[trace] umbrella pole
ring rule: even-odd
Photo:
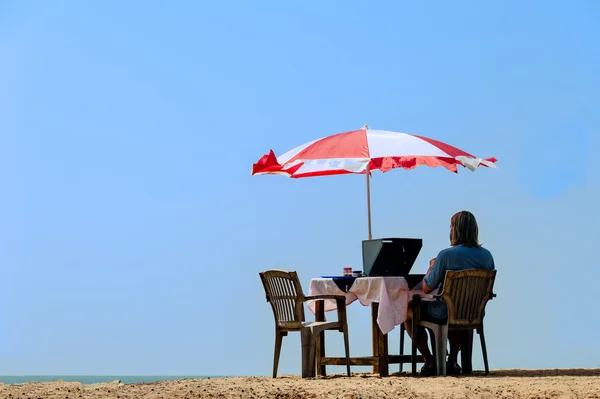
[[[367,197],[368,219],[368,239],[370,240],[372,239],[371,222],[371,215],[370,194],[370,174],[369,165],[367,165],[366,172],[366,177]]]

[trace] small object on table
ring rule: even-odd
[[[362,271],[358,270],[356,270],[352,272],[352,276],[355,277],[361,277],[362,275]]]
[[[353,272],[352,274],[352,268],[350,267],[344,267],[343,270],[343,276],[352,276]]]
[[[342,291],[346,293],[348,293],[353,284],[356,279],[356,277],[350,276],[322,276],[322,278],[331,278],[338,288]]]

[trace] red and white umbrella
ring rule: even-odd
[[[432,167],[442,166],[456,174],[458,164],[474,172],[480,166],[495,168],[496,158],[481,159],[450,145],[426,137],[404,133],[370,129],[366,124],[362,129],[341,133],[315,140],[297,147],[277,157],[272,150],[261,158],[253,166],[252,175],[265,174],[278,174],[296,178],[344,174],[367,174],[367,192],[369,239],[371,239],[370,192],[370,172],[374,170],[385,172],[395,168],[412,169],[420,165]]]

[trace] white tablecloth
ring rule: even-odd
[[[332,278],[316,278],[311,280],[308,296],[317,295],[344,295],[346,298],[346,306],[358,299],[363,306],[369,306],[374,302],[378,302],[379,306],[377,318],[377,322],[382,332],[386,334],[393,330],[394,327],[406,321],[408,304],[414,293],[423,293],[422,289],[413,291],[409,290],[407,282],[404,277],[362,277],[356,279],[348,292],[344,292],[340,290]],[[329,311],[336,310],[336,304],[334,300],[325,300],[325,304],[324,311]],[[310,301],[308,307],[315,314],[315,305],[314,301]]]

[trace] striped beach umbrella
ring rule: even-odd
[[[277,157],[272,150],[257,161],[252,167],[252,175],[269,174],[277,174],[295,178],[345,174],[365,174],[367,182],[368,234],[371,240],[370,173],[375,170],[386,172],[395,168],[412,169],[420,165],[435,167],[441,166],[456,174],[460,165],[474,172],[480,166],[495,168],[496,158],[482,159],[450,145],[422,136],[404,133],[371,129],[366,125],[361,129],[327,136],[299,146]]]

